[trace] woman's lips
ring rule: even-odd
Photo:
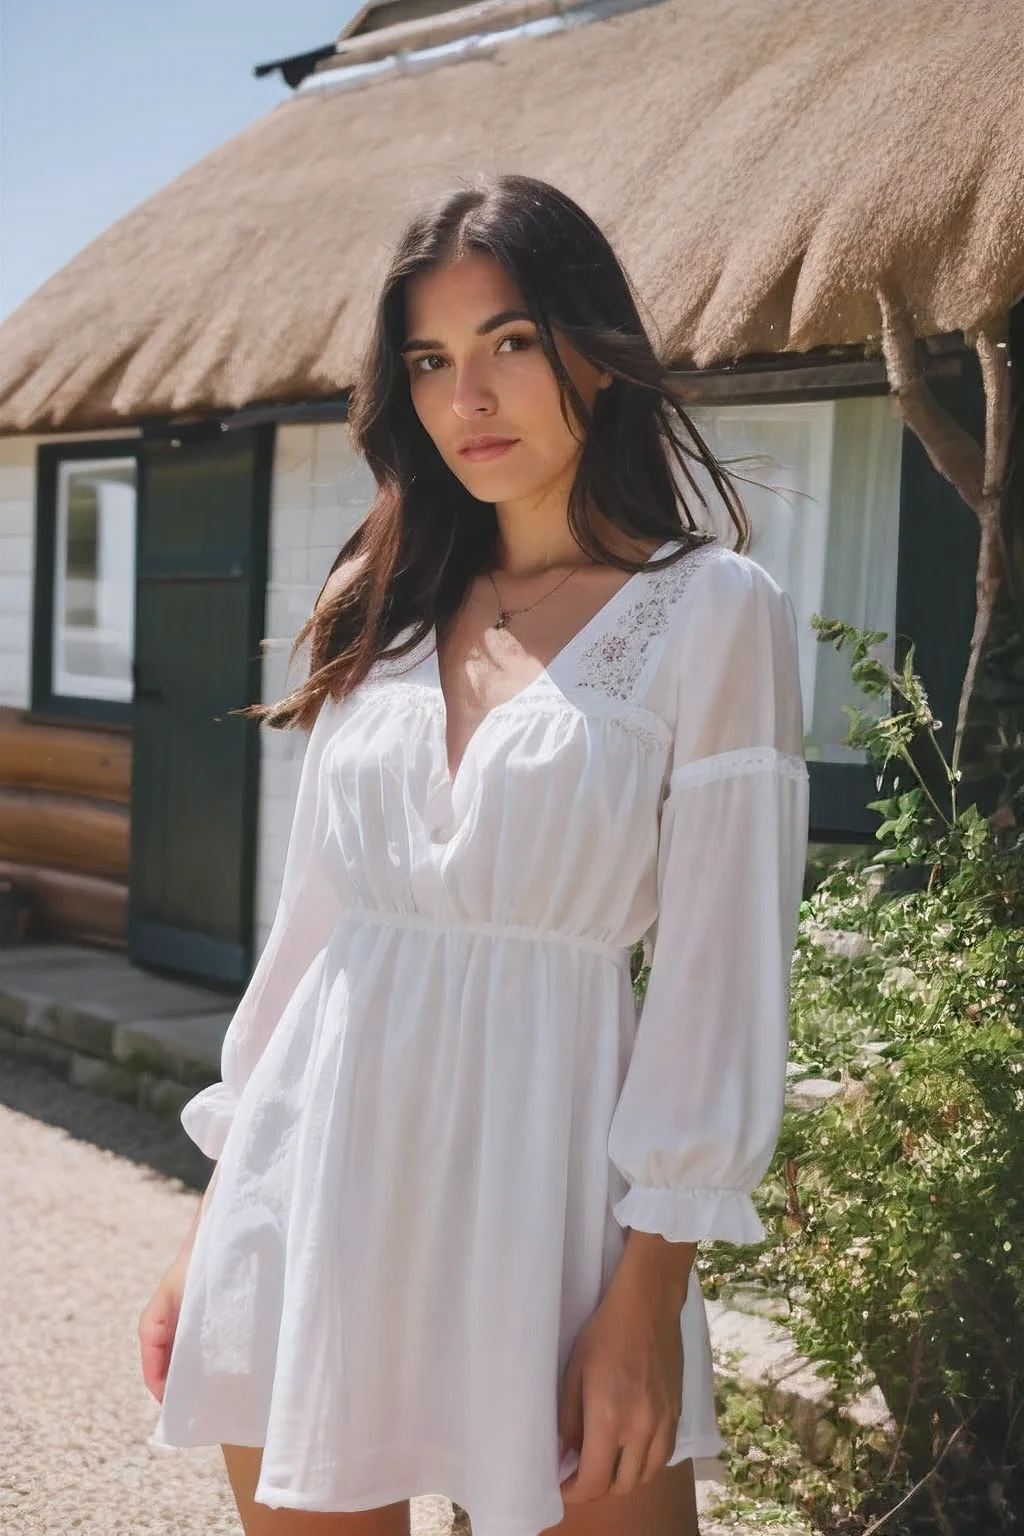
[[[469,443],[459,448],[459,455],[470,462],[485,462],[499,458],[517,444],[517,439],[491,438]]]

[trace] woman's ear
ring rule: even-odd
[[[603,372],[598,375],[598,389],[604,389],[610,386],[614,381],[614,374]]]

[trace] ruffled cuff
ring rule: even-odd
[[[733,1189],[685,1189],[634,1185],[613,1207],[613,1215],[621,1226],[659,1234],[671,1242],[723,1241],[739,1244],[757,1244],[765,1238],[766,1232],[750,1197],[742,1191]]]
[[[206,1156],[219,1160],[234,1115],[237,1099],[225,1082],[219,1081],[205,1088],[185,1103],[180,1112],[180,1121],[187,1134]]]

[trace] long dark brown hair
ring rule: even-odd
[[[581,549],[590,557],[632,573],[643,568],[604,546],[593,513],[632,538],[682,541],[683,548],[648,566],[658,570],[716,536],[698,530],[688,504],[690,493],[707,508],[693,468],[706,470],[738,532],[738,550],[749,544],[749,525],[739,495],[673,393],[672,383],[645,330],[631,286],[609,242],[589,216],[565,194],[543,181],[508,173],[454,191],[412,220],[399,243],[384,279],[368,346],[352,394],[349,420],[354,448],[366,458],[378,488],[365,518],[342,548],[331,571],[359,556],[351,577],[322,595],[296,639],[293,653],[308,644],[311,662],[306,682],[275,707],[250,711],[271,724],[309,727],[328,693],[340,699],[361,681],[383,650],[410,624],[414,632],[389,654],[403,657],[458,610],[475,576],[495,563],[498,533],[495,507],[474,498],[449,469],[415,413],[402,348],[406,340],[405,288],[412,277],[473,252],[488,253],[515,283],[560,388],[563,411],[583,442],[568,506],[568,524]],[[555,348],[556,331],[596,368],[613,376],[589,413]]]

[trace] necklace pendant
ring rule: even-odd
[[[503,629],[507,627],[511,615],[503,609],[494,625],[494,629]]]

